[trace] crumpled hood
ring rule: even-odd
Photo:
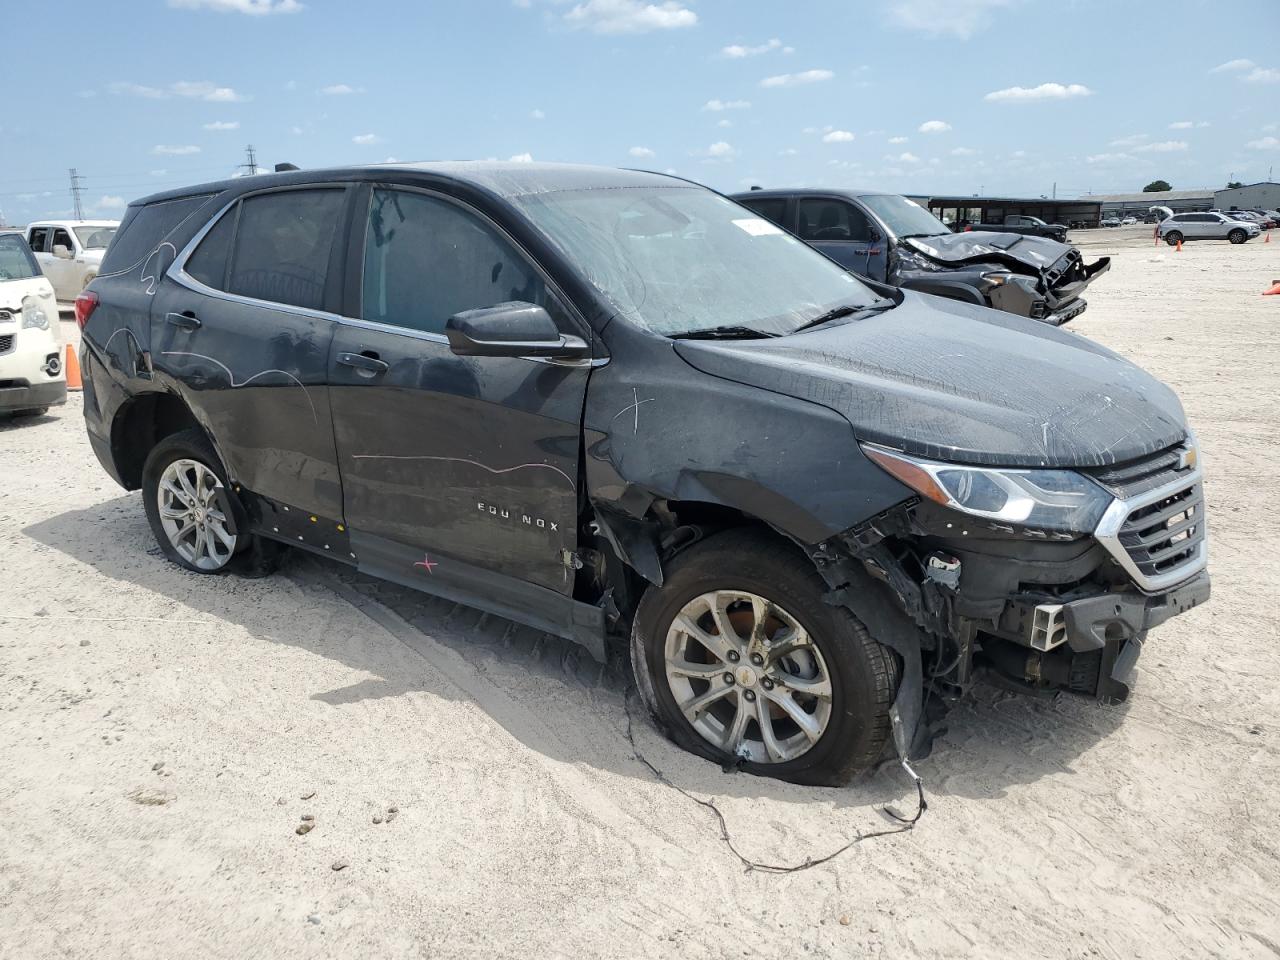
[[[965,463],[1010,466],[1090,467],[1128,461],[1181,442],[1187,431],[1183,409],[1174,392],[1133,364],[1088,339],[1009,313],[905,291],[901,306],[876,315],[765,341],[676,341],[675,350],[687,362],[705,373],[820,404],[845,415],[858,437],[928,457]]]
[[[1055,263],[1072,250],[1071,245],[1045,237],[1007,233],[994,233],[974,231],[926,237],[913,237],[901,241],[935,261],[952,266],[973,263],[1001,263],[1014,270],[1036,274]]]

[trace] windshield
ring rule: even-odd
[[[668,336],[731,327],[772,335],[790,333],[838,305],[867,306],[879,298],[838,265],[749,210],[710,191],[694,187],[665,187],[559,191],[518,197],[513,200],[624,317],[655,332]]]
[[[41,272],[25,241],[17,234],[2,234],[0,238],[0,281],[23,280],[41,276]]]
[[[78,226],[73,228],[82,247],[86,249],[105,249],[117,230],[117,226]]]
[[[915,236],[931,236],[951,233],[950,229],[934,215],[905,197],[894,195],[867,195],[859,197],[860,201],[877,215],[885,224],[892,235],[899,238]]]

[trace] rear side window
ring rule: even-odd
[[[101,265],[101,274],[107,275],[125,272],[140,264],[188,217],[195,213],[212,195],[206,194],[130,207],[121,225],[110,240]]]
[[[785,227],[786,198],[763,198],[741,201],[744,205],[779,226]]]
[[[331,256],[345,201],[345,190],[341,189],[289,190],[254,196],[241,202],[227,287],[228,292],[252,298],[317,310],[323,306]]]
[[[554,320],[558,312],[550,309],[541,277],[512,245],[476,216],[448,202],[413,193],[390,190],[375,190],[372,197],[366,239],[363,284],[363,319],[441,334],[450,315],[513,300],[548,306]]]
[[[28,241],[29,245],[33,252],[46,252],[46,244],[49,233],[49,228],[45,227],[35,227],[30,230]]]
[[[231,250],[239,207],[237,206],[223,215],[204,237],[185,265],[185,271],[196,280],[212,288],[221,290],[226,288],[226,275],[229,256]]]

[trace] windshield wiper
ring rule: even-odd
[[[818,316],[796,328],[794,332],[803,331],[837,319],[856,316],[860,318],[884,311],[897,305],[894,300],[884,299],[865,306],[843,305],[834,308]]]
[[[754,339],[775,337],[780,334],[766,332],[739,325],[724,325],[701,330],[687,331],[670,335],[670,339]]]

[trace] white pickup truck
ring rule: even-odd
[[[107,245],[119,226],[119,220],[59,220],[32,222],[26,229],[26,239],[44,274],[52,284],[58,301],[73,301],[90,281],[96,277]]]

